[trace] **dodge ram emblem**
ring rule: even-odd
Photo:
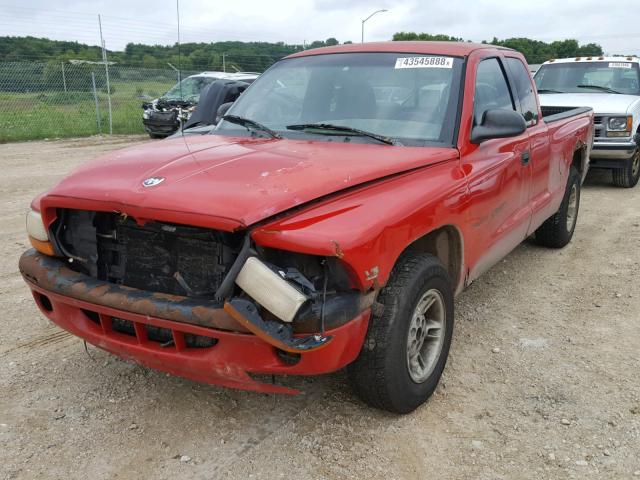
[[[142,183],[143,187],[147,188],[155,186],[163,182],[166,179],[163,177],[152,177],[145,179]]]

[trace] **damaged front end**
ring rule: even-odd
[[[339,258],[310,255],[262,247],[253,243],[249,232],[232,233],[153,221],[139,221],[118,213],[63,209],[58,209],[48,232],[58,259],[29,250],[21,258],[20,269],[25,279],[39,292],[73,298],[77,301],[138,315],[237,334],[254,336],[268,344],[277,358],[289,365],[301,364],[300,374],[321,373],[342,367],[357,355],[365,332],[369,309],[375,300],[376,292],[363,293],[352,286],[346,267]],[[336,361],[313,362],[313,369],[300,360],[305,356],[315,359],[314,352],[327,349]],[[258,373],[281,373],[271,362],[242,367]]]
[[[162,98],[151,102],[146,102],[142,104],[143,113],[142,118],[145,131],[151,135],[161,137],[168,136],[179,130],[181,125],[186,123],[197,106],[197,102],[182,100],[171,100]]]
[[[332,341],[331,335],[325,335],[326,330],[342,325],[370,307],[375,299],[375,292],[364,294],[350,288],[349,278],[344,268],[336,258],[306,255],[270,249],[260,249],[260,254],[251,248],[248,235],[243,248],[236,261],[237,271],[233,267],[225,280],[229,283],[232,279],[242,291],[242,295],[229,297],[228,283],[221,285],[216,297],[221,300],[225,299],[224,309],[240,324],[267,342],[286,352],[299,353],[320,349]],[[295,336],[295,327],[306,332],[315,332],[311,335]]]

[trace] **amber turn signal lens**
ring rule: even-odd
[[[30,244],[39,252],[49,256],[55,256],[55,252],[52,244],[48,241],[43,241],[36,239],[29,235]]]

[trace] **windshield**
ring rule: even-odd
[[[198,102],[200,94],[203,88],[219,79],[214,77],[194,76],[185,79],[170,89],[162,98],[166,100],[179,100],[181,99],[187,101]]]
[[[286,126],[310,124],[328,124],[346,127],[400,140],[403,145],[452,144],[457,111],[460,81],[463,59],[428,55],[385,53],[345,53],[300,57],[280,61],[255,81],[229,110],[229,114],[258,122],[285,137],[322,139],[327,137],[315,130],[289,130]],[[247,131],[228,121],[221,121],[217,129],[217,134],[248,135]],[[325,131],[325,135],[340,135],[335,131]],[[358,141],[376,141],[362,136]]]
[[[584,62],[547,64],[542,66],[535,76],[535,82],[538,89],[542,93],[554,93],[554,91],[561,93],[596,93],[600,92],[619,93],[635,95],[640,95],[640,79],[638,63],[622,61],[618,62]]]

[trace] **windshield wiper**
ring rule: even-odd
[[[548,89],[542,88],[544,89],[537,89],[538,93],[566,93],[561,91],[553,89]]]
[[[257,130],[263,132],[267,134],[272,138],[281,139],[281,135],[271,129],[260,123],[253,120],[242,117],[235,115],[224,115],[222,119],[230,122],[236,124],[243,126],[249,130]]]
[[[338,135],[343,135],[343,134],[367,137],[389,145],[400,145],[398,141],[393,138],[350,127],[324,123],[309,123],[307,124],[297,124],[285,126],[289,130],[315,130],[324,131],[323,134]]]
[[[596,89],[610,93],[617,94],[622,94],[622,93],[607,87],[596,85],[590,85],[582,84],[575,87],[580,88],[587,88]]]

